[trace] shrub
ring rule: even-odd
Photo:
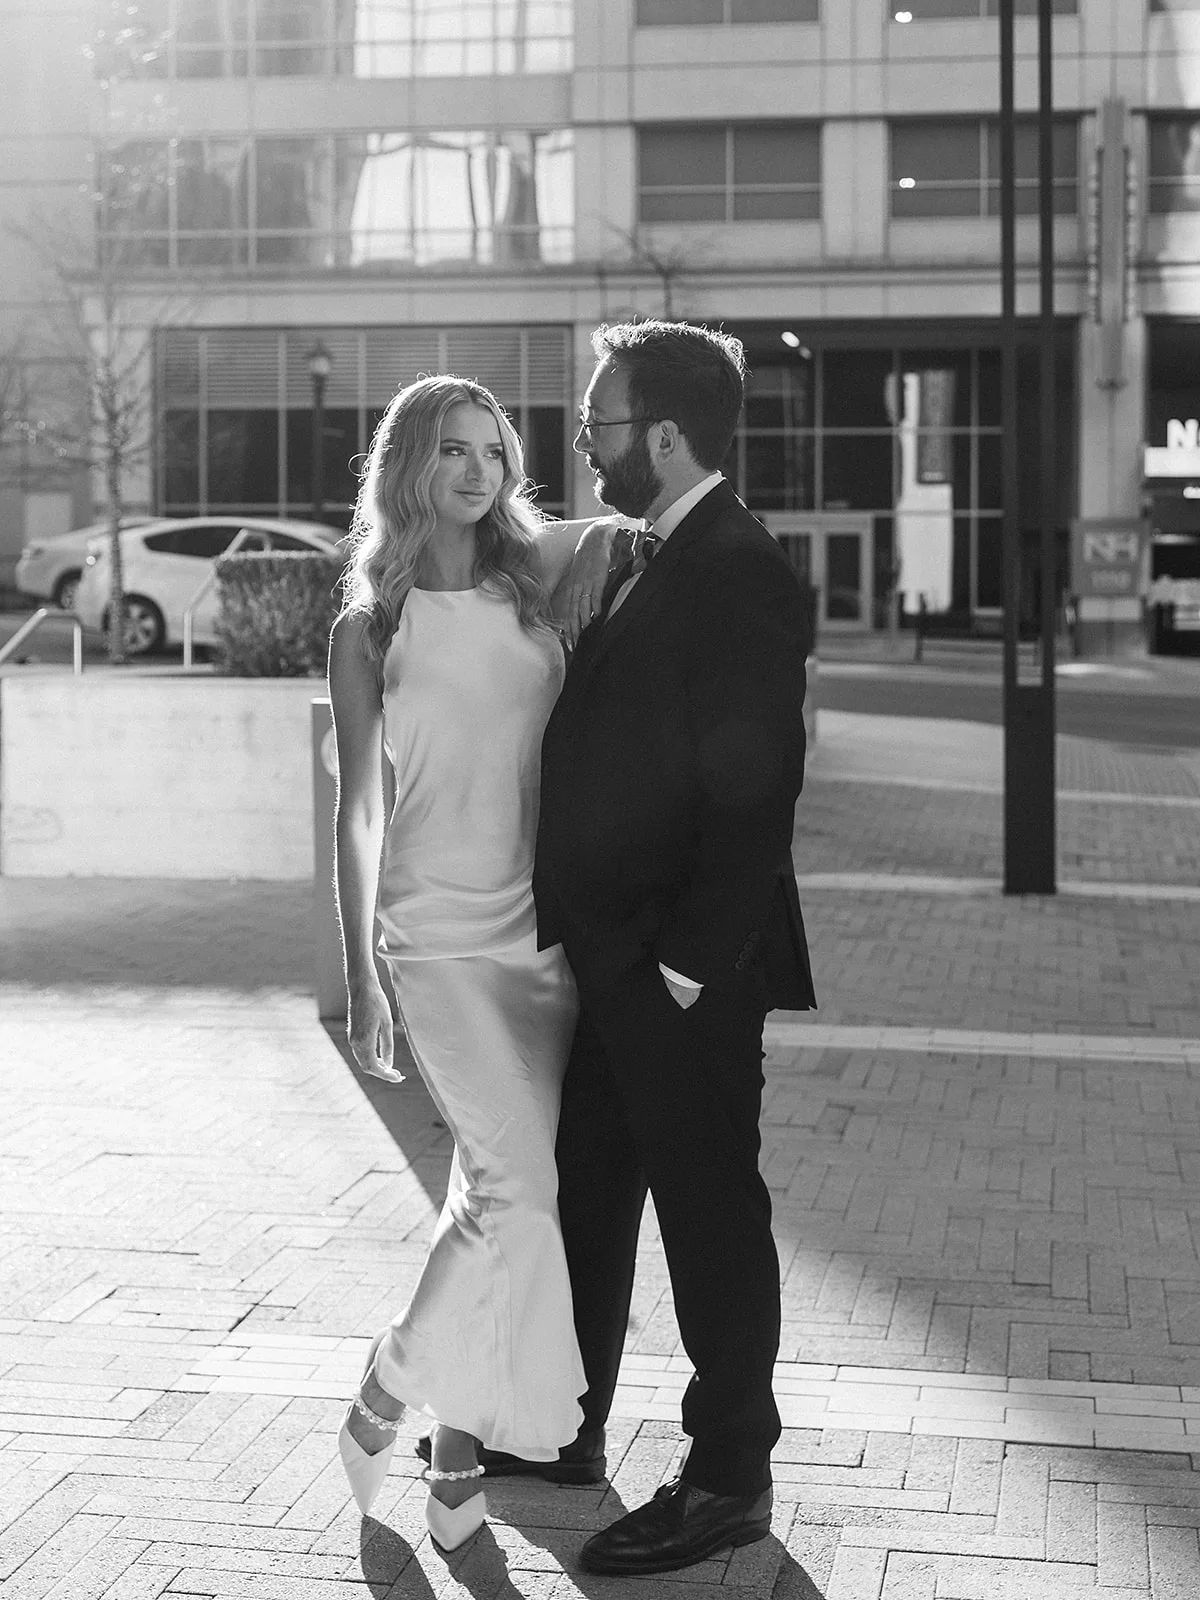
[[[340,604],[334,590],[343,565],[339,557],[318,552],[235,552],[216,561],[218,608],[219,670],[228,675],[252,677],[322,676],[326,669],[329,635]]]

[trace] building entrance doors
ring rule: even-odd
[[[795,571],[818,589],[819,628],[828,631],[856,631],[873,628],[874,609],[872,544],[873,518],[860,513],[764,513],[760,519],[784,549]]]

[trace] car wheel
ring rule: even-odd
[[[125,617],[124,637],[126,654],[132,657],[152,654],[161,648],[165,635],[165,624],[161,611],[153,602],[139,595],[126,595],[124,603]],[[106,613],[105,628],[109,627],[109,618]]]
[[[55,586],[52,597],[56,606],[65,611],[74,610],[81,574],[77,571],[71,571],[62,575]]]

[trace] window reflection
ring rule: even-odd
[[[141,0],[124,5],[102,0],[96,51],[97,72],[121,76],[199,78],[345,75],[363,77],[450,76],[566,72],[573,66],[574,0]]]
[[[257,143],[255,251],[258,264],[327,266],[331,192],[330,148],[326,139],[264,139]]]
[[[218,266],[361,267],[389,261],[425,265],[451,261],[484,264],[563,262],[572,259],[574,193],[572,131],[436,131],[421,134],[375,133],[336,137],[180,140],[129,144],[107,155],[101,181],[105,196],[103,246],[108,259],[143,267]]]
[[[548,133],[438,131],[425,134],[370,134],[336,139],[336,264],[355,266],[382,261],[410,261],[417,265],[463,260],[482,264],[570,260],[573,201],[573,140],[567,129]]]
[[[175,228],[177,261],[181,265],[243,265],[246,259],[247,237],[247,214],[246,171],[248,140],[193,139],[176,142],[173,177],[176,212]]]

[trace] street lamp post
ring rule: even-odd
[[[312,388],[311,483],[312,517],[315,522],[322,522],[324,515],[324,408],[326,384],[333,367],[333,358],[319,337],[308,354],[308,367]]]

